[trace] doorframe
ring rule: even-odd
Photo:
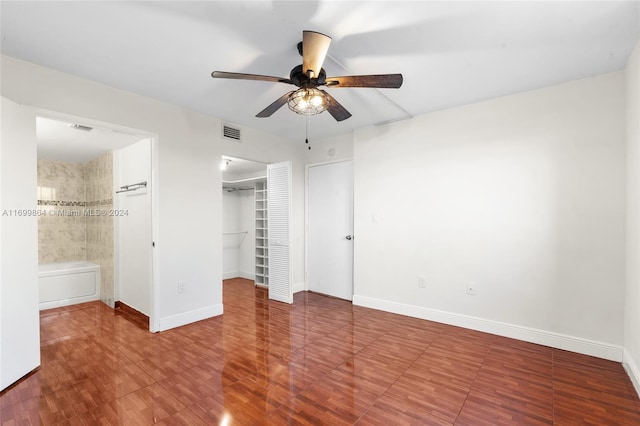
[[[119,132],[140,135],[142,139],[147,138],[151,139],[151,238],[156,247],[150,247],[151,253],[151,306],[149,318],[149,332],[160,332],[159,323],[160,319],[159,310],[160,278],[159,269],[159,249],[158,245],[159,237],[159,159],[158,151],[159,135],[155,132],[130,127],[71,114],[28,105],[24,106],[33,111],[36,117],[41,117],[70,122],[80,122],[86,125],[104,128]],[[116,237],[117,223],[114,219],[114,249],[113,256],[114,302],[119,290],[118,273],[119,267],[118,263],[119,251]],[[116,171],[114,166],[114,183],[116,178]],[[116,208],[116,200],[114,196],[114,208]],[[114,162],[118,161],[114,157]]]
[[[309,291],[308,270],[308,253],[309,231],[309,168],[347,162],[353,162],[353,158],[344,158],[335,160],[313,163],[305,165],[305,209],[304,214],[305,218],[304,245],[304,278],[305,278],[303,291]],[[354,251],[354,258],[355,256],[355,245],[353,245]],[[352,275],[352,284],[353,282],[353,273]],[[352,257],[352,263],[354,263],[353,259]]]

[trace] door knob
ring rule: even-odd
[[[353,237],[351,235],[347,235],[345,238],[348,240],[352,240]]]

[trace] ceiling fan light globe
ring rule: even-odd
[[[322,113],[328,107],[328,100],[321,91],[315,88],[301,88],[290,95],[287,103],[290,110],[298,114],[309,116]]]
[[[311,103],[314,107],[318,107],[322,105],[324,101],[323,97],[315,95],[311,99]]]

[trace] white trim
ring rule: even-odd
[[[394,302],[354,294],[353,304],[361,306],[456,326],[520,340],[597,357],[622,363],[623,357],[623,348],[620,346],[542,330],[475,317]]]
[[[151,304],[151,312],[149,324],[149,328],[151,332],[156,332],[160,330],[160,265],[159,238],[160,232],[159,219],[160,215],[159,200],[160,189],[159,182],[159,138],[158,134],[151,135],[151,226],[151,237],[152,241],[151,254],[151,295],[152,299]]]
[[[247,279],[253,281],[255,281],[255,274],[250,272],[234,271],[230,272],[227,272],[223,273],[223,280],[238,278],[242,278]]]
[[[241,278],[247,279],[253,281],[255,281],[255,273],[250,272],[246,272],[240,271],[238,276]]]
[[[342,158],[334,160],[325,161],[321,162],[313,163],[306,164],[306,169],[309,170],[307,169],[311,167],[322,166],[337,163],[350,161],[354,161],[353,157],[350,157],[346,158]]]
[[[633,384],[635,389],[638,396],[640,396],[640,370],[629,352],[625,348],[623,352],[623,365]]]
[[[120,256],[119,245],[120,225],[119,217],[113,217],[113,254],[112,261],[113,269],[112,273],[113,279],[113,294],[107,296],[105,303],[113,309],[115,309],[115,301],[120,301],[120,296],[119,292],[120,288],[120,264],[119,260]],[[118,188],[119,180],[119,171],[120,165],[118,151],[116,150],[112,150],[112,187],[114,190]],[[117,211],[120,210],[120,198],[113,196],[112,201],[113,208]],[[149,315],[150,319],[149,324],[152,324],[153,315]]]
[[[240,272],[238,271],[235,271],[231,272],[227,272],[223,273],[223,280],[236,278],[241,277]]]
[[[301,282],[293,284],[292,288],[292,292],[295,293],[299,292],[306,291],[306,283],[304,282]]]
[[[164,331],[192,323],[198,321],[214,317],[223,314],[223,304],[217,304],[202,308],[162,318],[158,321],[159,329],[158,331]]]

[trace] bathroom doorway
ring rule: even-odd
[[[267,164],[259,162],[223,155],[220,164],[222,179],[223,233],[222,237],[223,247],[223,279],[242,278],[254,281],[257,286],[268,287],[268,265],[266,181],[267,177]]]
[[[95,300],[99,300],[113,308],[122,303],[148,318],[150,331],[155,331],[154,325],[153,225],[154,221],[152,172],[154,135],[143,131],[47,111],[37,111],[36,126],[38,161],[38,207],[53,212],[38,219],[38,241],[39,263],[44,264],[59,262],[82,262],[97,265],[99,273]],[[75,295],[59,295],[61,299],[73,302]],[[84,286],[77,289],[69,288],[64,290],[86,292],[91,290]]]

